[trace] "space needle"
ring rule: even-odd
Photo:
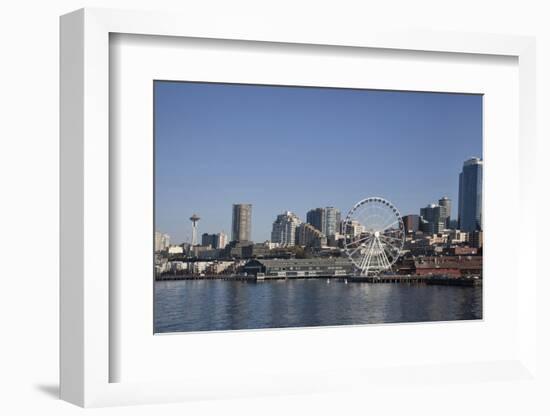
[[[189,218],[192,223],[192,246],[196,246],[197,244],[197,223],[200,219],[200,217],[196,214],[195,213]]]

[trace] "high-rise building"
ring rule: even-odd
[[[228,243],[228,239],[227,235],[223,232],[219,232],[221,233],[215,234],[214,242],[214,246],[213,247],[217,249],[224,249]]]
[[[444,207],[439,205],[431,204],[423,208],[420,209],[420,215],[426,222],[422,224],[422,231],[428,234],[435,234],[440,233],[444,230],[445,226],[445,219],[443,215],[445,211]]]
[[[478,158],[471,158],[464,162],[462,171],[459,175],[459,209],[458,216],[459,228],[463,231],[470,232],[483,229],[482,220],[482,189],[483,161]]]
[[[337,234],[339,225],[341,219],[341,215],[339,210],[333,207],[326,207],[325,210],[326,213],[325,218],[325,230],[320,230],[326,235],[331,236]]]
[[[233,204],[232,221],[232,226],[231,241],[251,241],[251,228],[252,204]]]
[[[276,220],[274,221],[272,231],[271,238],[271,242],[278,243],[282,246],[294,246],[296,239],[296,228],[299,226],[300,222],[299,218],[296,215],[289,211],[277,216]]]
[[[170,245],[170,235],[166,234],[156,231],[155,234],[155,252],[166,250]]]
[[[301,246],[310,247],[315,247],[319,248],[327,245],[327,239],[323,233],[310,224],[306,223],[301,223],[296,230],[296,244]]]
[[[215,234],[210,234],[206,233],[202,234],[202,246],[210,246],[214,249],[224,249],[227,244],[227,235],[222,232]]]
[[[326,207],[324,208],[316,208],[311,210],[307,212],[306,217],[306,221],[326,236],[336,235],[339,231],[339,226],[341,219],[341,214],[339,210],[333,207]]]
[[[420,216],[415,214],[410,214],[412,215],[407,215],[402,217],[404,227],[406,234],[411,234],[415,233],[419,231],[420,223]]]
[[[201,240],[202,246],[209,246],[214,247],[214,244],[215,234],[213,234],[203,233],[202,236]]]
[[[445,196],[440,199],[439,199],[438,203],[442,208],[442,212],[441,214],[444,219],[445,224],[445,228],[451,228],[451,199]]]
[[[319,231],[322,232],[325,227],[326,222],[325,217],[326,219],[326,213],[324,208],[316,208],[307,212],[306,217],[306,222],[314,227]]]

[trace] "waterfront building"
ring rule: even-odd
[[[313,247],[320,248],[327,245],[327,239],[325,235],[312,225],[307,223],[302,223],[297,227],[296,234],[296,244],[301,246],[308,247]]]
[[[174,273],[185,271],[188,269],[188,265],[186,262],[178,261],[172,261],[167,263],[168,268],[162,271],[170,271]]]
[[[406,234],[413,234],[419,231],[420,223],[420,216],[415,214],[411,214],[402,217],[404,227]]]
[[[478,158],[471,158],[464,162],[462,171],[459,175],[459,211],[458,215],[459,227],[462,231],[470,232],[483,229],[482,222],[482,189],[483,161]]]
[[[300,223],[299,218],[293,213],[287,210],[285,213],[278,215],[276,219],[273,224],[271,236],[271,241],[287,247],[295,245],[296,237],[296,229]]]
[[[326,207],[324,208],[316,208],[311,210],[307,212],[306,217],[306,222],[311,225],[315,227],[318,231],[322,232],[326,236],[336,235],[339,231],[339,225],[341,221],[341,211],[333,207]]]
[[[252,204],[233,204],[232,219],[232,226],[231,241],[251,241],[251,230],[252,208]]]
[[[192,274],[196,274],[197,275],[205,272],[206,269],[210,264],[211,266],[212,262],[202,261],[194,261],[196,262],[189,263],[189,268]]]
[[[211,274],[217,275],[218,274],[227,273],[232,271],[234,265],[234,261],[215,261],[207,266],[205,270],[206,273]]]
[[[435,256],[431,257],[421,257],[414,260],[414,274],[419,275],[445,275],[455,277],[473,275],[482,276],[482,265],[483,261],[482,256]]]
[[[355,273],[355,269],[352,263],[346,258],[313,258],[309,259],[256,259],[248,262],[243,266],[243,271],[251,275],[263,274],[265,278],[282,278],[305,277],[327,277],[351,275]]]
[[[410,257],[402,259],[396,267],[398,274],[407,274],[421,276],[439,276],[443,275],[451,277],[472,276],[482,276],[482,268],[483,260],[482,256],[476,255],[452,255],[448,256],[430,255],[431,256]]]
[[[167,271],[169,271],[170,266],[169,262],[165,257],[155,256],[154,262],[155,266],[155,273],[158,274],[163,273]]]
[[[156,231],[155,234],[155,243],[154,241],[155,248],[155,252],[158,252],[166,250],[170,245],[170,235],[166,234]]]
[[[445,196],[438,200],[438,205],[442,207],[441,212],[441,216],[444,221],[445,225],[447,229],[451,228],[451,199]]]
[[[332,247],[329,245],[327,240],[327,246],[320,249],[315,249],[314,254],[315,252],[314,257],[321,258],[328,258],[333,257],[331,258],[342,256],[342,251],[340,247]]]
[[[422,231],[427,234],[435,234],[440,233],[444,230],[445,226],[445,220],[444,215],[445,209],[439,205],[432,204],[420,209],[420,216],[427,222],[422,224],[423,228]]]

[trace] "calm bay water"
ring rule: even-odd
[[[205,331],[216,330],[298,327],[337,325],[482,319],[482,287],[434,286],[419,284],[344,283],[336,280],[327,281],[323,279],[297,279],[254,283],[237,281],[211,280],[161,281],[155,283],[155,332]]]

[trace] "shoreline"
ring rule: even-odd
[[[374,277],[356,276],[349,275],[337,276],[332,275],[322,276],[266,276],[244,275],[161,275],[154,278],[156,282],[170,281],[195,280],[217,280],[255,282],[278,281],[285,280],[314,279],[335,280],[347,283],[374,283],[413,284],[439,285],[452,286],[464,286],[473,287],[482,285],[482,278],[469,276],[451,277],[444,275],[387,275]]]

